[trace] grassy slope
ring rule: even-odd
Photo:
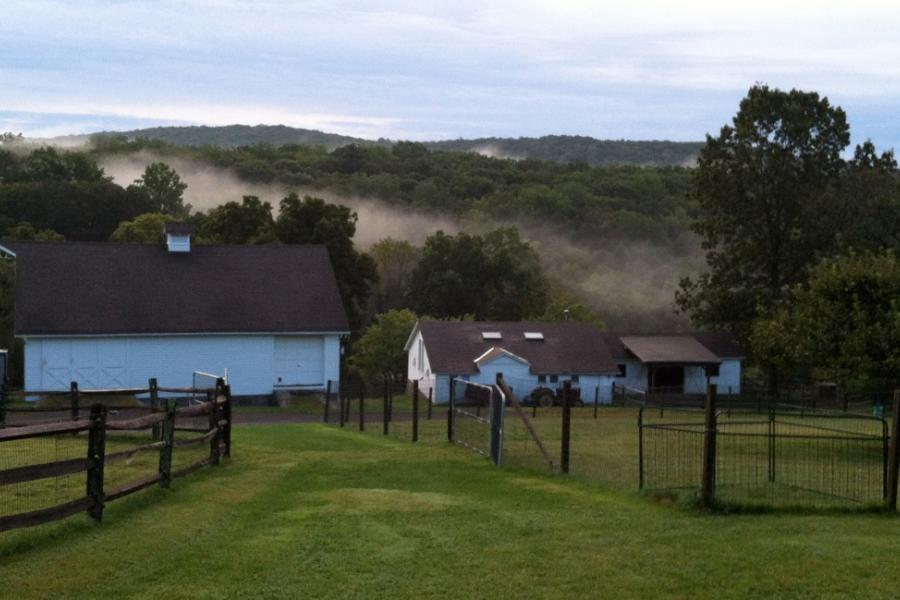
[[[878,514],[704,516],[561,478],[492,468],[487,461],[461,449],[423,446],[314,425],[236,428],[233,463],[178,482],[171,493],[156,489],[110,505],[102,527],[78,519],[0,536],[0,575],[4,592],[20,597],[212,597],[250,595],[257,597],[542,597],[599,596],[745,597],[774,594],[797,597],[895,596],[900,582],[900,558],[895,551],[900,520]]]

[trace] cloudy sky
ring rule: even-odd
[[[598,2],[557,0],[475,1],[299,1],[257,0],[101,1],[1,0],[0,5],[0,129],[42,136],[169,124],[279,123],[373,138],[433,139],[462,137],[579,134],[605,138],[697,140],[729,120],[748,87],[755,82],[818,91],[848,111],[855,143],[871,137],[879,147],[900,147],[900,9],[887,2],[778,1],[728,2]]]

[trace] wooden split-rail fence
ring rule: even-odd
[[[219,464],[222,458],[231,455],[231,395],[229,386],[220,378],[214,388],[160,388],[152,378],[147,388],[79,390],[77,384],[72,383],[72,412],[68,419],[0,426],[0,458],[6,448],[21,453],[23,448],[13,449],[12,443],[41,438],[65,437],[84,441],[84,451],[81,457],[31,464],[0,470],[0,499],[7,487],[44,479],[85,474],[84,496],[49,507],[0,516],[0,532],[18,528],[34,526],[84,512],[98,522],[102,520],[105,504],[155,485],[167,488],[174,479],[194,472],[206,466]],[[144,453],[158,453],[158,468],[154,473],[108,489],[105,474],[106,466],[130,459]],[[149,414],[123,419],[111,418],[110,406],[99,403],[90,404],[89,416],[83,417],[80,413],[91,398],[144,395],[150,395]],[[106,450],[107,435],[111,432],[137,432],[149,430],[152,441],[112,452]],[[210,451],[203,458],[173,471],[173,455],[185,448],[207,446]],[[208,417],[208,427],[176,427],[176,419],[199,418]],[[193,405],[179,406],[175,395],[206,398]],[[200,435],[184,439],[176,439],[176,429],[183,432],[195,432]],[[160,394],[173,395],[168,398],[160,398]],[[23,412],[40,413],[39,409]]]

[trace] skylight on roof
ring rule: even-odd
[[[544,336],[542,332],[524,332],[524,336],[526,340],[539,341],[544,340]]]
[[[482,331],[482,338],[485,340],[498,340],[502,339],[501,333],[496,331]]]

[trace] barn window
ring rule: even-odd
[[[539,384],[543,384],[546,383],[546,375],[539,375],[538,378],[538,382]]]
[[[579,375],[575,374],[576,375],[571,375],[571,379],[572,383],[578,383],[579,381]]]
[[[621,364],[617,364],[618,372],[618,376],[621,377],[626,377],[627,373],[627,367],[625,363],[619,363]]]
[[[550,375],[550,383],[558,383],[558,375]]]
[[[706,367],[706,373],[707,377],[715,377],[719,376],[720,369],[718,365],[711,365]]]

